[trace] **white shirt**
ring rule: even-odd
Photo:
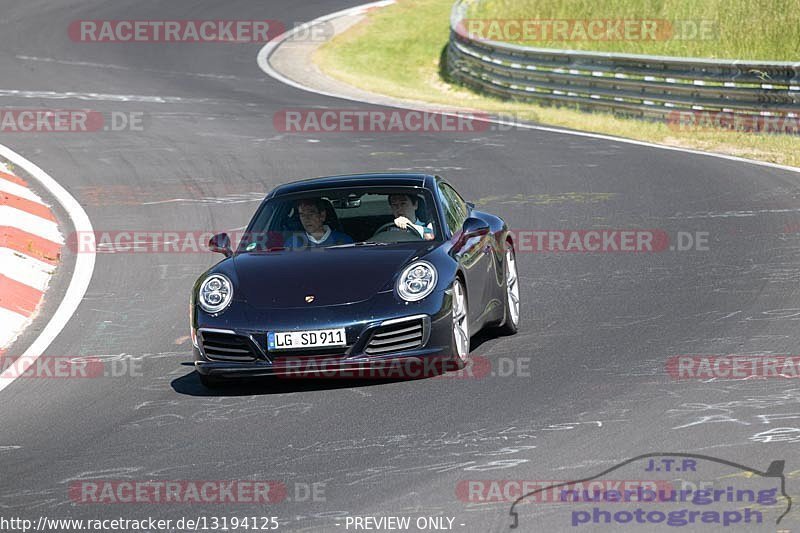
[[[321,238],[317,239],[312,235],[306,232],[306,236],[308,237],[309,241],[315,244],[320,244],[330,237],[331,233],[331,229],[328,225],[324,225],[325,232]]]

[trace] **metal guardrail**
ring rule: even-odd
[[[592,52],[525,47],[509,43],[476,39],[469,35],[464,24],[468,9],[476,0],[457,0],[452,9],[450,24],[451,33],[447,53],[447,71],[452,78],[464,84],[488,93],[511,99],[573,105],[586,109],[597,109],[649,118],[670,119],[678,111],[700,111],[762,117],[800,117],[800,62],[782,62],[702,59]]]

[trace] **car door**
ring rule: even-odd
[[[491,248],[489,240],[492,236],[488,234],[480,237],[475,237],[463,242],[462,246],[456,251],[454,256],[465,274],[470,324],[475,324],[484,314],[486,302],[486,292],[488,285],[488,277],[491,273],[492,266],[491,261]],[[445,221],[452,235],[453,240],[459,240],[463,224],[470,214],[470,208],[455,190],[447,182],[441,181],[437,185],[444,212]]]

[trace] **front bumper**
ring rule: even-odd
[[[193,314],[194,365],[199,373],[217,378],[236,378],[265,376],[324,377],[359,377],[376,369],[375,377],[384,376],[384,371],[397,377],[432,373],[453,361],[451,291],[445,290],[432,294],[421,302],[401,302],[391,293],[382,293],[367,301],[352,305],[265,310],[258,310],[241,303],[235,303],[219,317],[211,317],[195,307]],[[295,331],[325,329],[345,328],[347,346],[333,349],[269,351],[265,342],[269,331]],[[397,343],[400,349],[390,351],[374,346],[382,342],[375,337],[386,336],[385,331],[416,332],[416,323],[422,326],[421,335],[410,343]],[[239,344],[224,344],[228,350],[249,350],[249,360],[226,360],[225,352],[213,351],[207,337],[234,336]]]

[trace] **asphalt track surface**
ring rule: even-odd
[[[132,357],[141,362],[142,375],[97,379],[19,379],[2,392],[0,412],[0,515],[30,518],[177,518],[191,516],[279,516],[284,530],[344,531],[343,515],[450,516],[460,531],[506,531],[509,503],[478,506],[461,501],[455,492],[459,481],[475,479],[561,480],[586,478],[631,457],[658,451],[701,453],[765,470],[772,459],[785,459],[789,494],[797,487],[800,391],[794,379],[675,381],[665,373],[665,360],[676,354],[798,354],[800,255],[800,176],[787,171],[610,141],[528,130],[454,134],[357,134],[293,135],[275,131],[271,115],[280,109],[311,106],[360,107],[356,104],[300,91],[266,77],[256,66],[257,44],[91,44],[70,42],[66,28],[75,19],[275,19],[301,22],[356,4],[338,1],[68,1],[4,0],[0,32],[0,106],[23,108],[73,108],[144,113],[145,131],[83,134],[2,134],[1,141],[45,169],[82,203],[97,231],[230,229],[244,227],[263,194],[275,185],[303,177],[359,171],[406,169],[441,173],[485,210],[501,214],[516,229],[647,228],[710,233],[708,250],[643,254],[518,253],[523,304],[521,331],[515,336],[473,338],[472,353],[494,360],[530,360],[530,371],[472,379],[432,379],[398,382],[270,383],[208,393],[192,371],[187,320],[187,295],[196,277],[219,258],[204,254],[100,254],[86,298],[47,355]],[[75,504],[67,493],[73,480],[283,480],[292,493],[304,484],[324,483],[324,498],[267,505]],[[533,507],[520,516],[522,530],[573,530],[564,511]],[[91,96],[9,94],[9,90],[173,97],[162,103]],[[781,525],[798,525],[794,510]],[[644,479],[640,471],[626,474],[627,479]]]

